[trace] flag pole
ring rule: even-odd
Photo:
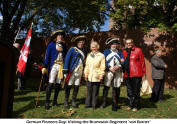
[[[33,22],[31,22],[30,28],[32,28],[33,24]]]
[[[16,35],[14,39],[14,42],[12,43],[15,43],[18,35],[21,29],[21,27],[19,27],[19,28]],[[33,21],[30,25],[30,27],[31,29],[33,25]]]
[[[18,35],[21,29],[21,28],[20,26],[16,35],[13,43],[15,43]]]

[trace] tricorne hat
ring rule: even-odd
[[[72,42],[85,41],[86,40],[86,36],[84,35],[81,35],[77,36],[71,39],[71,43]]]
[[[120,44],[120,42],[119,38],[108,38],[106,41],[106,45],[112,44],[115,43]]]
[[[61,36],[62,34],[64,38],[66,34],[65,33],[63,30],[58,30],[53,32],[52,31],[50,38],[51,36],[51,40],[55,39],[57,35],[61,34]]]

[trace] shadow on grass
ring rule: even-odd
[[[127,98],[123,97],[120,97],[118,101],[118,103],[121,107],[122,106],[128,105]],[[112,98],[111,97],[107,97],[106,103],[106,107],[110,106],[111,104],[112,106]],[[85,99],[87,98],[79,98],[78,100],[77,98],[77,103],[78,105],[83,104],[85,105]],[[99,96],[98,101],[97,107],[100,107],[102,104],[102,96]]]
[[[153,102],[149,99],[152,97],[146,98],[141,97],[140,100],[140,108],[157,108],[156,103],[157,102]],[[164,94],[164,100],[166,100],[172,98],[172,96],[168,94]]]
[[[154,102],[151,102],[149,98],[140,98],[140,108],[157,108],[157,107]]]
[[[20,91],[16,90],[18,91],[14,92],[14,96],[16,96],[28,94],[29,93],[34,91],[30,90],[24,90]]]
[[[164,94],[163,99],[163,100],[167,101],[166,100],[173,98],[174,97],[168,94]]]
[[[22,97],[13,99],[15,100],[13,101],[17,103],[18,101],[19,103],[24,102],[28,102],[28,104],[22,107],[15,111],[13,111],[13,117],[20,118],[25,118],[22,114],[27,111],[33,109],[35,109],[36,101],[36,96],[24,96]],[[15,92],[16,97],[18,95],[24,95],[29,93],[30,92],[34,92],[30,90],[23,90],[25,91],[21,91]],[[44,106],[45,102],[45,100],[39,100],[38,103],[38,105],[43,106]],[[43,97],[44,96],[39,96],[39,98]]]
[[[123,97],[119,97],[118,101],[118,105],[121,106],[123,106],[128,105],[127,98]],[[106,102],[106,107],[107,107],[111,105],[112,105],[112,97],[107,97]],[[101,106],[102,102],[102,97],[98,98],[101,99],[99,101],[101,102],[99,102]]]
[[[36,97],[37,96],[26,96],[28,97],[15,98],[15,100],[13,101],[17,102],[28,101],[33,101],[31,100],[35,101]],[[39,96],[39,98],[42,97],[44,96]]]
[[[79,105],[84,104],[85,106],[85,98],[78,98],[80,99],[76,99],[77,104]]]
[[[33,100],[31,100],[31,102],[25,106],[21,108],[16,111],[13,111],[13,116],[18,118],[19,116],[20,118],[21,114],[31,109],[34,109],[35,107],[35,101]],[[31,96],[30,100],[32,98]]]
[[[156,103],[157,102],[152,102],[151,103],[150,98],[141,98],[140,101],[140,107],[143,108],[157,108]],[[164,94],[163,101],[165,101],[172,98],[174,97],[168,94]]]
[[[156,103],[150,102],[149,98],[141,98],[140,101],[140,108],[156,108],[158,107],[154,104]],[[128,106],[128,99],[125,97],[120,97],[118,101],[118,105],[119,107],[124,106]],[[106,108],[107,107],[109,106],[112,105],[112,98],[110,97],[108,97],[106,102],[107,102]],[[166,98],[171,98],[169,95],[167,96],[164,97]],[[101,100],[100,103],[102,102]]]

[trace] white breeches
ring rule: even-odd
[[[55,83],[56,80],[56,83],[61,84],[62,79],[59,79],[57,75],[58,75],[58,71],[61,65],[57,64],[54,64],[52,67],[51,71],[49,75],[49,83]]]
[[[108,87],[110,87],[111,83],[114,83],[112,85],[114,86],[112,87],[117,87],[117,88],[121,86],[121,82],[123,82],[123,73],[120,71],[118,71],[113,74],[113,73],[109,71],[107,72],[106,73],[104,80],[104,85]]]
[[[73,85],[73,84],[78,86],[79,85],[80,85],[82,74],[77,72],[72,72],[68,82],[68,85]]]

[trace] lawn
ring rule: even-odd
[[[91,107],[86,109],[84,105],[86,93],[86,87],[83,83],[81,87],[80,86],[79,93],[77,99],[77,103],[80,107],[76,109],[71,107],[71,109],[65,109],[64,106],[64,90],[61,90],[58,97],[58,103],[61,105],[58,107],[51,107],[51,109],[47,111],[44,109],[45,101],[45,91],[41,91],[39,97],[39,105],[36,109],[35,106],[35,101],[37,93],[37,88],[39,84],[39,79],[32,79],[27,82],[26,86],[26,90],[20,92],[20,91],[15,90],[14,102],[13,109],[13,118],[71,118],[75,119],[92,118],[177,118],[177,90],[167,89],[165,89],[164,97],[164,101],[163,102],[151,103],[149,100],[150,95],[145,96],[141,97],[141,108],[138,112],[134,112],[126,110],[127,106],[127,98],[126,87],[122,85],[121,90],[120,98],[119,101],[119,105],[120,109],[116,112],[111,111],[111,97],[112,89],[109,90],[109,93],[107,101],[108,105],[105,109],[101,109],[99,108],[95,110],[94,111]],[[102,93],[103,87],[102,84],[100,88],[99,99],[99,104],[101,103]],[[52,92],[51,101],[53,98],[53,90]],[[70,101],[71,99],[72,93],[70,96]]]

